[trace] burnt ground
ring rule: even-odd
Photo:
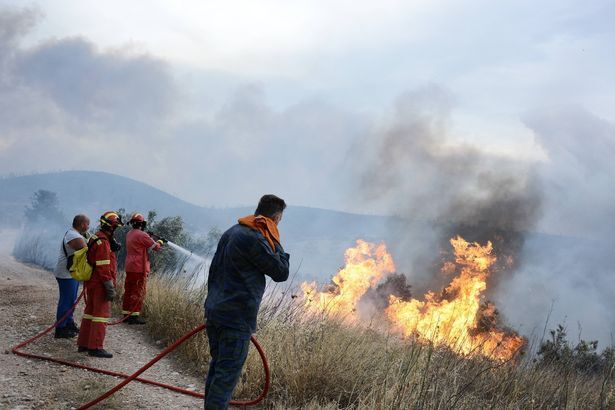
[[[52,273],[17,262],[10,254],[15,232],[2,231],[0,240],[0,409],[73,409],[95,398],[122,380],[116,378],[47,362],[20,357],[10,353],[11,347],[43,330],[54,322],[57,297],[57,286]],[[76,352],[76,339],[54,339],[52,334],[47,335],[25,348],[26,351],[62,358],[93,366],[130,374],[154,357],[162,348],[161,343],[151,339],[146,333],[145,327],[122,324],[108,328],[105,348],[114,353],[113,359],[98,359]],[[133,382],[94,408],[127,409],[160,409],[203,408],[200,399],[176,393],[156,387]],[[142,375],[143,377],[199,391],[203,391],[203,379],[183,370],[171,355],[159,362]],[[76,321],[80,319],[83,308],[82,304],[77,308]]]

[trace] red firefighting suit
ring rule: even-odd
[[[93,271],[90,280],[84,282],[85,292],[85,308],[77,343],[79,347],[85,347],[89,349],[102,349],[110,314],[111,302],[107,300],[105,288],[103,284],[105,281],[112,280],[115,287],[117,272],[117,261],[116,254],[110,250],[110,235],[101,230],[95,236],[91,238],[88,244],[88,262],[93,266]]]
[[[128,233],[126,239],[126,260],[125,264],[126,276],[124,288],[124,293],[122,309],[124,315],[139,316],[143,305],[146,291],[146,283],[147,277],[150,271],[150,264],[148,252],[150,250],[158,251],[161,247],[160,243],[155,241],[145,232],[139,229],[132,228]]]

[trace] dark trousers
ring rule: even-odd
[[[227,409],[233,392],[239,380],[240,375],[248,353],[250,340],[250,334],[207,322],[206,331],[209,342],[211,359],[205,387],[205,397],[204,410]]]
[[[60,320],[73,305],[77,299],[79,287],[79,281],[71,278],[67,279],[56,278],[59,289],[59,297],[56,314],[56,320]],[[73,312],[71,312],[62,322],[57,325],[57,328],[63,328],[74,321],[73,318]]]

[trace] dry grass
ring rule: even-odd
[[[301,306],[293,305],[289,298],[282,304],[272,300],[267,301],[260,317],[258,337],[267,354],[272,371],[272,387],[265,406],[278,409],[299,408],[317,409],[360,408],[432,408],[437,409],[460,408],[472,409],[481,408],[527,409],[542,408],[615,408],[615,388],[612,376],[589,376],[570,370],[558,371],[533,364],[529,358],[513,363],[496,363],[483,359],[464,359],[447,350],[405,341],[369,328],[349,328],[330,318],[305,316]],[[149,280],[147,301],[144,310],[148,318],[148,330],[154,338],[171,342],[202,322],[204,294],[188,290],[180,281],[155,278]],[[245,369],[235,394],[236,398],[252,398],[259,394],[263,382],[262,367],[255,349],[251,349]],[[208,364],[207,341],[203,333],[183,345],[180,355],[187,365],[187,371],[197,371],[204,377]]]

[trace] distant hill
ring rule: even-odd
[[[55,192],[60,202],[60,207],[67,217],[77,213],[86,213],[94,219],[106,210],[123,208],[130,212],[155,210],[160,217],[180,215],[184,220],[189,230],[196,232],[205,232],[214,226],[223,230],[235,223],[238,217],[253,212],[254,207],[222,208],[213,208],[197,206],[144,183],[128,178],[108,173],[88,171],[67,171],[14,177],[0,178],[0,226],[19,226],[23,220],[24,209],[30,202],[34,192],[43,189]],[[296,206],[289,206],[280,228],[287,250],[292,251],[295,268],[302,261],[301,272],[310,277],[328,277],[343,263],[343,251],[357,239],[382,240],[388,217],[353,214],[323,209]]]
[[[139,210],[145,212],[154,209],[162,216],[181,215],[192,225],[199,227],[217,223],[216,218],[223,216],[226,210],[218,211],[194,205],[144,183],[129,178],[102,172],[80,171],[61,172],[14,177],[0,180],[0,208],[4,213],[0,219],[1,223],[19,224],[23,217],[23,209],[29,203],[34,192],[43,189],[55,192],[58,196],[61,209],[68,215],[80,212],[85,212],[92,216],[100,215],[104,210],[123,208],[128,211]]]

